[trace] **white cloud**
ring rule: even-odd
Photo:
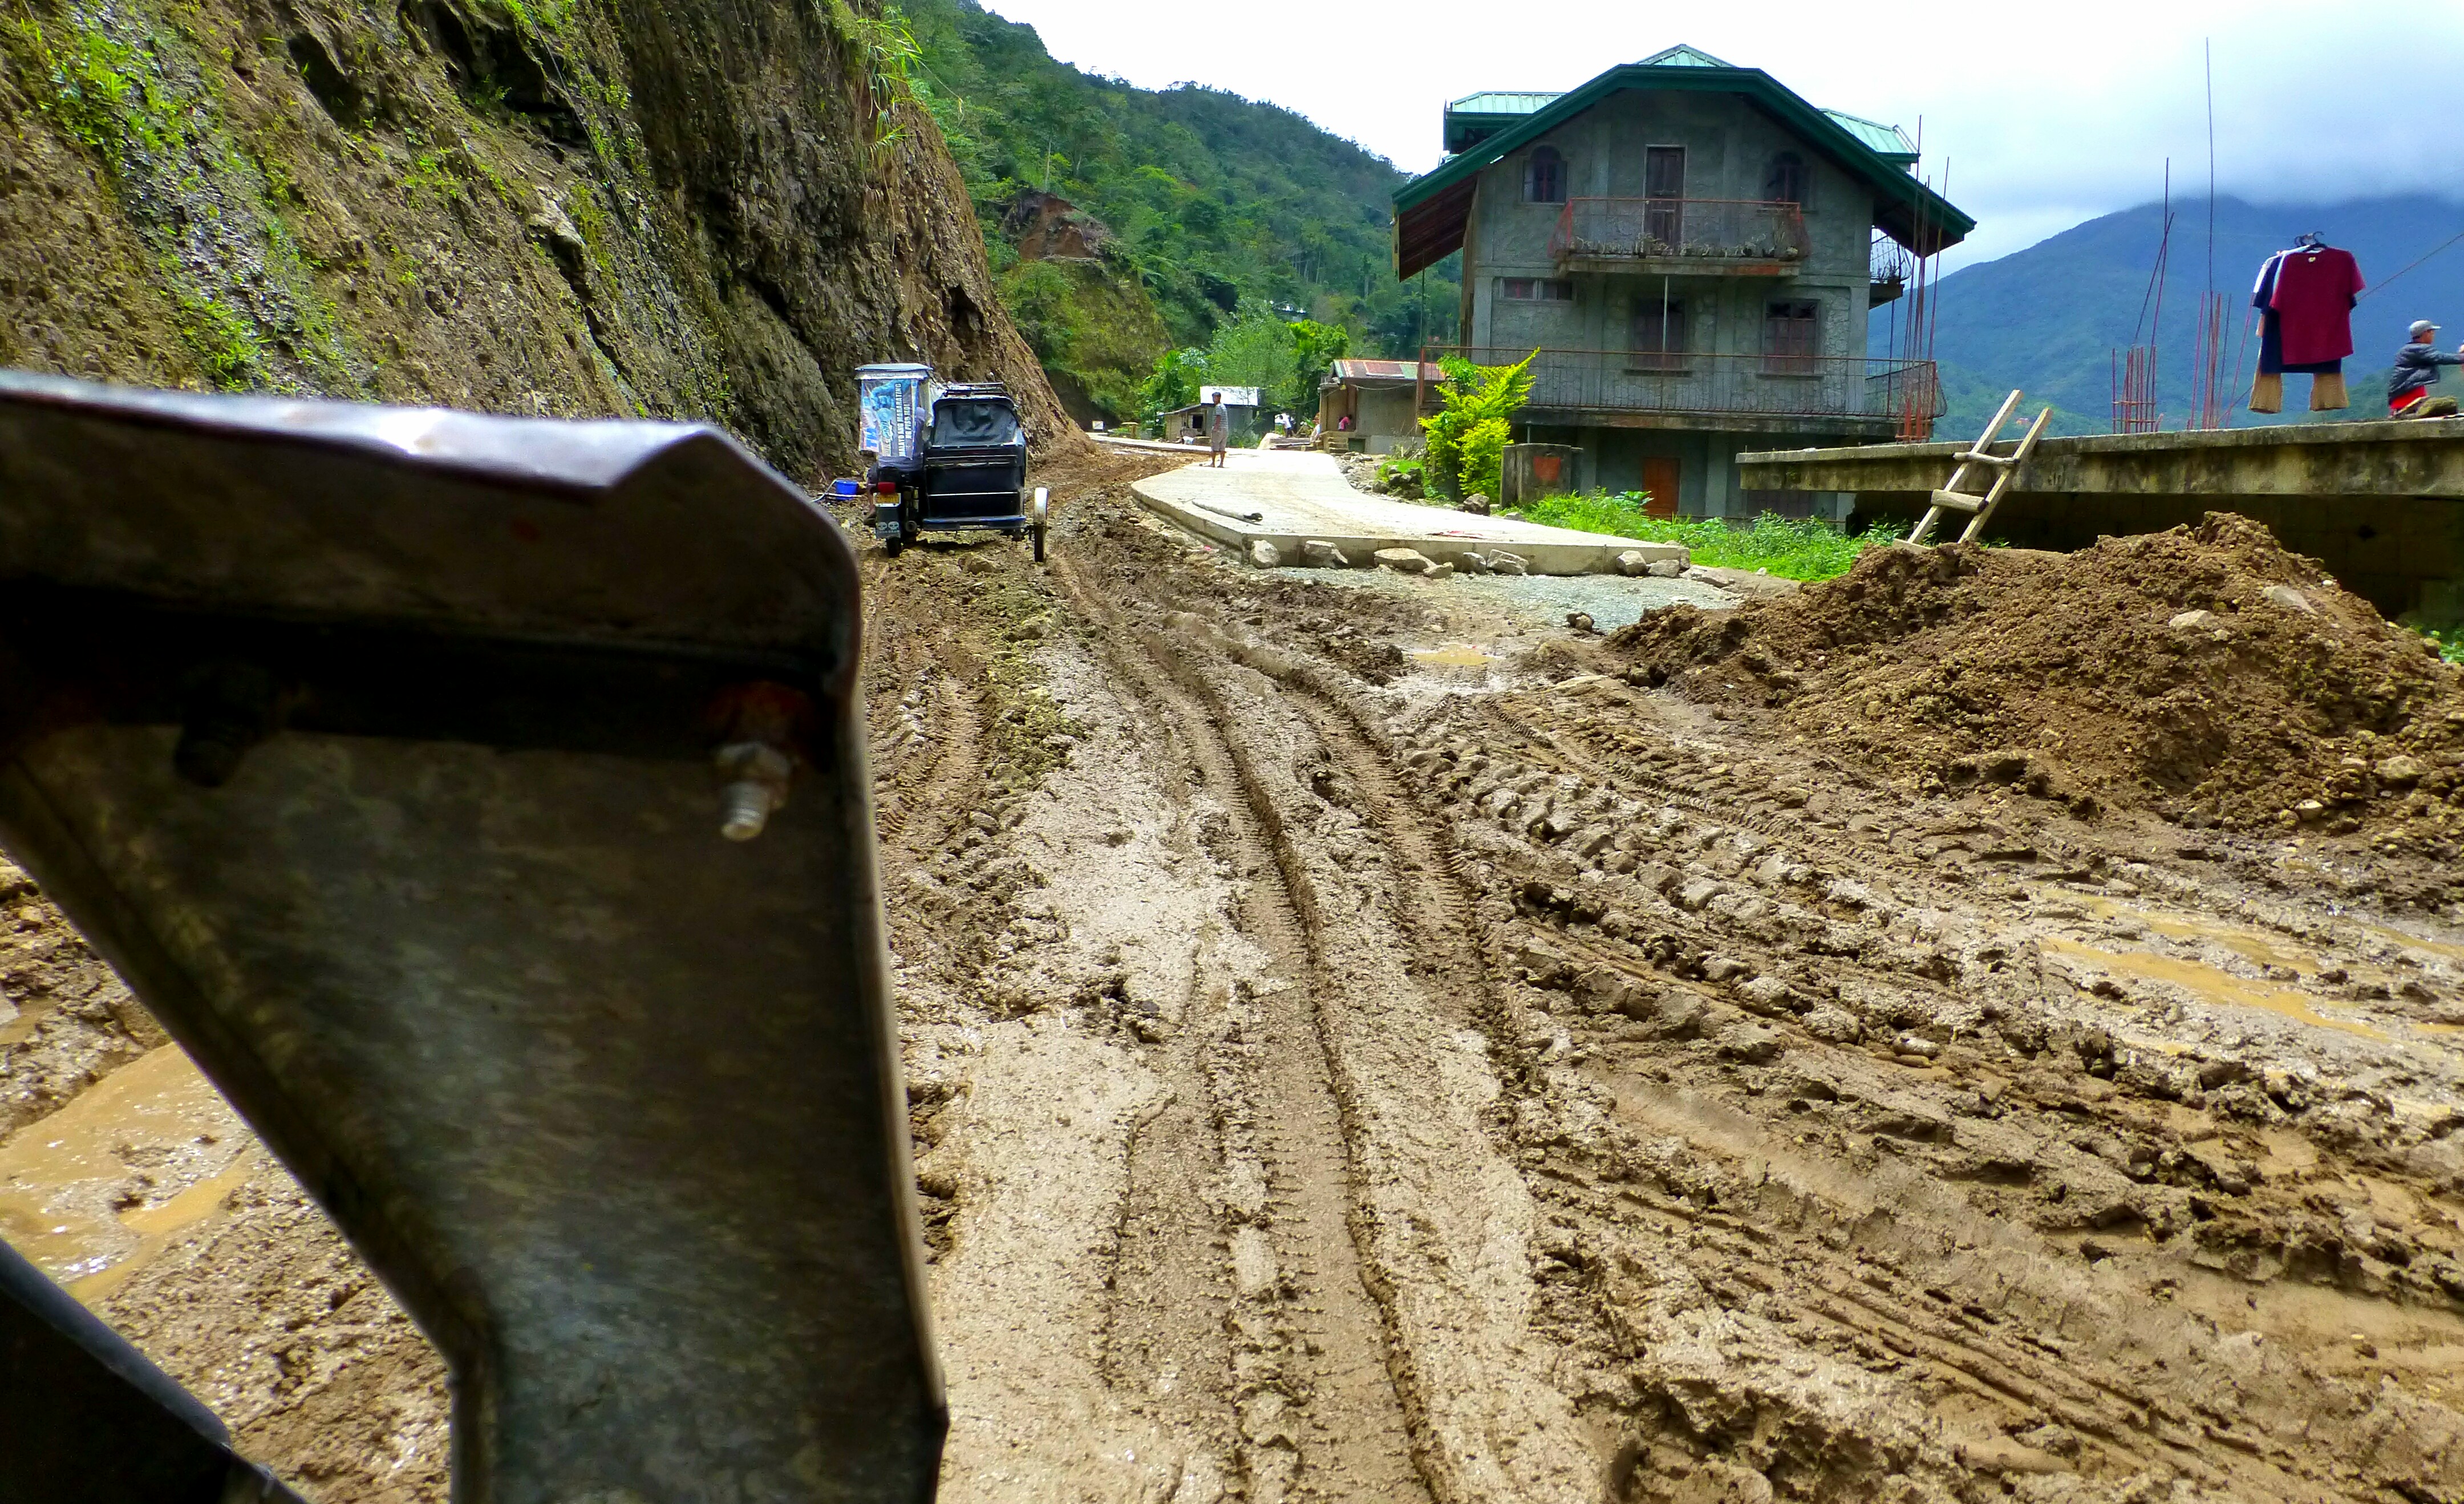
[[[1682,40],[1736,64],[1762,68],[1813,102],[1924,130],[1927,174],[1950,173],[1950,198],[1981,221],[1964,260],[2007,253],[2086,217],[2154,198],[2168,156],[2177,192],[2205,193],[2208,147],[2201,39],[2213,41],[2217,187],[2255,201],[2335,200],[2385,192],[2461,192],[2444,95],[2464,73],[2464,8],[2449,1],[2372,7],[2356,0],[2249,0],[2215,5],[2082,0],[2059,7],[1914,2],[1887,8],[1783,0],[1680,10],[1616,0],[1562,0],[1542,10],[1444,0],[1261,0],[1238,11],[1125,11],[1109,0],[990,0],[998,14],[1035,26],[1056,57],[1150,88],[1189,80],[1281,104],[1418,172],[1438,162],[1444,100],[1485,88],[1561,89]]]

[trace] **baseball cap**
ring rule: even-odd
[[[2409,333],[2416,337],[2429,333],[2434,332],[2440,327],[2429,320],[2415,320],[2409,327]]]

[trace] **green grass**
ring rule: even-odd
[[[2435,646],[2444,659],[2451,663],[2464,664],[2464,626],[2422,627],[2416,629]]]
[[[1803,581],[1828,580],[1846,572],[1865,550],[1890,542],[1894,534],[1875,529],[1853,537],[1820,520],[1785,519],[1770,512],[1757,517],[1750,527],[1739,528],[1723,520],[1663,520],[1644,516],[1644,497],[1641,493],[1604,494],[1550,496],[1514,510],[1511,514],[1538,523],[1653,542],[1676,542],[1687,547],[1696,564],[1768,571],[1772,575]]]

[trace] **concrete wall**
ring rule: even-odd
[[[1359,392],[1355,424],[1358,431],[1374,437],[1399,438],[1418,438],[1419,431],[1415,411],[1416,393],[1413,387],[1395,388],[1363,388]]]
[[[2320,559],[2332,574],[2391,616],[2413,612],[2442,623],[2464,614],[2464,435],[2453,423],[2375,420],[2201,431],[2068,436],[2042,439],[1989,525],[1989,534],[2024,545],[2067,549],[2088,546],[2100,536],[2150,532],[2197,521],[2209,511],[2234,512],[2263,522],[2289,547]],[[1741,471],[1753,484],[1777,489],[1854,490],[1862,515],[1914,520],[1930,489],[1946,483],[1963,442],[1815,449],[1776,442],[1745,458]]]
[[[1518,425],[1515,437],[1524,442],[1573,445],[1580,451],[1576,466],[1576,490],[1618,493],[1641,490],[1646,457],[1672,457],[1680,462],[1679,516],[1748,520],[1767,510],[1837,521],[1848,516],[1855,498],[1837,493],[1747,493],[1740,487],[1735,461],[1737,453],[1773,447],[1773,434],[1710,431]]]

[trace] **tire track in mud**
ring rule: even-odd
[[[1391,1178],[1398,1139],[1430,1120],[1393,1109],[1374,1012],[1472,990],[1439,936],[1463,933],[1494,968],[1505,1027],[1488,1031],[1514,1118],[1494,1127],[1538,1203],[1530,1337],[1581,1415],[1619,1440],[1606,1479],[1612,1499],[1733,1496],[2079,1497],[2450,1498],[2455,1429],[2408,1377],[2447,1333],[2436,1290],[2383,1272],[2320,1273],[2315,1248],[2381,1236],[2317,1221],[2353,1204],[2348,1139],[2390,1116],[2353,1087],[2326,1107],[2299,1081],[2376,1082],[2343,1053],[2183,1006],[2123,975],[2115,993],[2033,942],[2056,932],[2243,979],[2277,956],[2139,917],[2162,908],[2313,954],[2288,962],[2363,1000],[2407,977],[2393,959],[2261,896],[2257,858],[2231,840],[2154,840],[2128,816],[2080,824],[1989,787],[1917,795],[1747,725],[1710,725],[1613,677],[1423,704],[1342,673],[1343,611],[1297,586],[1199,561],[1136,558],[1097,577],[1239,711],[1227,734],[1256,751],[1327,910],[1321,952],[1347,970],[1327,1038],[1353,1095],[1360,1250],[1401,1345],[1397,1378],[1426,1404],[1412,1419],[1434,1487],[1463,1493],[1445,1461],[1468,1436],[1443,1404],[1464,1386],[1430,1330],[1412,1195]],[[2365,1209],[2401,1228],[2367,1246],[2445,1257],[2437,1185],[2408,1169]],[[2279,1249],[2314,1260],[2283,1275],[2243,1268]],[[2250,1364],[2259,1336],[2310,1362]],[[2409,1134],[2370,1139],[2381,1175]],[[2394,1009],[2411,1017],[2433,1004],[2410,989]],[[1386,956],[1412,980],[1377,982]],[[2447,971],[2406,960],[2434,988]]]
[[[894,594],[887,563],[878,562],[867,572],[864,641],[875,701],[903,681],[914,686],[897,699],[899,714],[891,725],[872,727],[877,835],[884,844],[921,858],[943,840],[976,793],[983,766],[983,718],[979,693],[968,679],[976,658],[953,628],[936,628],[925,641],[930,651],[922,651],[912,630],[876,637],[876,627]]]
[[[2150,1457],[2128,1439],[2134,1427],[2188,1472],[2209,1471],[2180,1441],[2146,1432],[2139,1418],[2154,1413],[2150,1397],[2096,1375],[2077,1375],[1982,1333],[1955,1330],[1935,1311],[1882,1295],[1870,1285],[1825,1269],[1789,1271],[1749,1260],[1741,1248],[1724,1253],[1727,1272],[1756,1272],[1767,1290],[1815,1287],[1796,1295],[1794,1307],[1845,1332],[1878,1340],[1907,1359],[1927,1363],[1951,1382],[2021,1413],[2035,1405],[2094,1438],[2117,1460],[2143,1467]],[[1863,874],[1899,873],[1887,850],[1867,849],[1802,823],[1783,829],[1737,808],[1719,807],[1672,782],[1608,763],[1494,699],[1479,704],[1484,716],[1530,752],[1605,786],[1640,789],[1696,817],[1752,830],[1775,849],[1826,859]],[[1551,942],[1570,955],[1634,980],[1665,986],[1670,980],[1648,963],[1551,926]],[[1689,1207],[1647,1202],[1628,1189],[1625,1199],[1697,1227],[1715,1222],[1734,1236],[1767,1243],[1770,1237],[1726,1218],[1705,1218]],[[1740,943],[1705,915],[1688,915],[1683,927],[1699,940],[1753,956],[1771,948],[1757,937]],[[1857,974],[1906,989],[1915,981],[1833,956],[1826,969],[1834,975]],[[1823,1048],[1796,1020],[1782,1012],[1762,1017],[1797,1045]],[[1689,988],[1705,998],[1720,998],[1719,987]]]
[[[1628,1186],[1604,1187],[1577,1169],[1556,1165],[1542,1170],[1572,1201],[1592,1203],[1591,1214],[1666,1257],[1778,1297],[1809,1335],[1824,1331],[1850,1348],[1875,1344],[1926,1376],[1922,1382],[1956,1390],[2007,1419],[2006,1431],[2043,1418],[2071,1428],[2109,1472],[2167,1472],[2241,1496],[2363,1497],[2328,1482],[2284,1449],[2199,1415],[2119,1372],[2071,1361],[2059,1344],[1942,1303],[1949,1297],[1877,1272],[1816,1244],[1813,1227],[1752,1227]],[[1755,796],[1749,787],[1732,807],[1589,749],[1580,728],[1544,728],[1516,708],[1488,699],[1474,712],[1524,757],[1620,792],[1644,793],[1708,823],[1752,832],[1765,847],[1870,878],[1887,876],[1934,890],[1953,878],[1882,841],[1867,845],[1812,825],[1770,819],[1745,807]],[[1717,986],[1688,987],[1608,943],[1588,943],[1560,925],[1542,923],[1550,944],[1574,959],[1653,985],[1724,998]],[[1706,911],[1674,920],[1690,940],[1749,958],[1771,949],[1768,937],[1736,934]],[[1833,955],[1823,967],[1832,977],[1861,976],[1896,987],[1928,990],[1914,979]],[[2031,831],[2031,844],[2074,869],[2090,865],[2088,852]],[[1756,1009],[1796,1048],[1828,1049],[1788,1016]],[[1536,844],[1518,866],[1546,874],[1548,849]],[[2079,874],[2036,872],[2030,879],[2044,883]],[[1888,1062],[1892,1050],[1878,1043],[1867,1051]],[[2177,890],[2169,897],[2189,907],[2191,894]],[[1786,1158],[1784,1145],[1763,1151]]]
[[[1870,1340],[1906,1361],[1923,1365],[1933,1382],[1960,1390],[2014,1420],[2040,1414],[2078,1431],[2113,1465],[2140,1471],[2161,1456],[2172,1469],[2219,1486],[2229,1478],[2199,1451],[2201,1438],[2161,1419],[2164,1407],[2155,1400],[2023,1350],[2024,1334],[2010,1340],[1977,1328],[1966,1315],[1922,1304],[1876,1284],[1876,1272],[1849,1270],[1805,1247],[1800,1228],[1760,1227],[1626,1185],[1614,1192],[1627,1233],[1655,1237],[1666,1250],[1684,1248],[1683,1261],[1782,1299],[1809,1333],[1826,1329],[1849,1345]],[[1577,1196],[1602,1194],[1575,1178],[1560,1182]]]
[[[1824,831],[1810,821],[1784,821],[1763,816],[1738,805],[1721,804],[1668,778],[1617,763],[1587,747],[1567,744],[1576,738],[1537,724],[1522,711],[1492,697],[1476,702],[1477,713],[1531,757],[1608,788],[1633,792],[1702,819],[1749,831],[1766,842],[1833,858],[1845,866],[1867,871],[1893,869],[1886,845],[1868,845]],[[2085,863],[2085,855],[2065,851],[2061,853]],[[1925,881],[1939,881],[1939,874],[1923,874]],[[2040,839],[2035,843],[2056,851],[2056,844]],[[2040,874],[2040,881],[2059,874]]]
[[[1081,615],[1100,628],[1122,679],[1159,714],[1184,761],[1221,803],[1240,876],[1242,931],[1267,956],[1268,975],[1256,987],[1237,986],[1224,1045],[1210,1064],[1230,1190],[1236,1384],[1240,1395],[1241,1460],[1253,1499],[1405,1500],[1429,1497],[1412,1450],[1414,1404],[1396,1379],[1395,1342],[1355,1233],[1356,1131],[1348,1119],[1320,1014],[1328,993],[1314,889],[1248,755],[1226,729],[1232,718],[1199,669],[1165,638],[1132,627],[1089,590],[1065,558],[1054,573]],[[1243,1164],[1254,1165],[1262,1183],[1243,1192]]]
[[[932,708],[923,748],[912,759],[903,762],[891,781],[891,799],[882,802],[878,822],[881,837],[919,855],[936,848],[979,789],[983,763],[981,708],[977,695],[948,671],[934,670],[926,679],[926,694]]]

